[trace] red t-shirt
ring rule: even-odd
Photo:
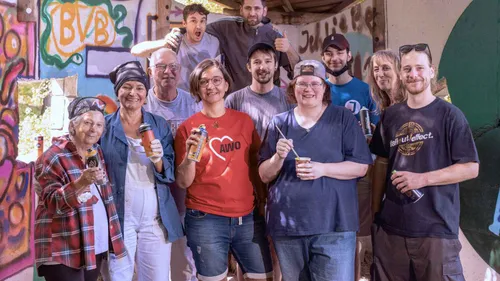
[[[226,109],[226,113],[218,118],[210,118],[199,112],[193,115],[180,125],[176,134],[174,146],[176,157],[176,167],[186,158],[186,147],[185,143],[192,129],[197,128],[204,123],[208,133],[208,138],[200,162],[196,163],[196,173],[193,183],[187,188],[186,207],[217,215],[229,217],[239,217],[249,214],[253,209],[254,201],[253,186],[252,182],[258,183],[257,158],[260,145],[260,139],[252,120],[247,114],[230,109]]]

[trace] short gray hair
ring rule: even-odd
[[[149,60],[150,64],[150,66],[152,66],[156,65],[157,58],[162,56],[162,55],[166,53],[171,53],[175,58],[177,63],[178,61],[177,54],[172,50],[168,48],[161,48],[151,53]]]

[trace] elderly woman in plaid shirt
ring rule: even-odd
[[[97,98],[76,98],[68,107],[70,121],[69,128],[69,134],[58,138],[54,138],[52,146],[37,160],[35,177],[38,182],[37,191],[39,198],[39,203],[36,210],[35,241],[36,263],[39,275],[44,277],[47,281],[55,280],[82,281],[95,281],[98,277],[102,260],[107,257],[108,252],[112,252],[117,257],[124,257],[126,253],[123,241],[122,233],[112,195],[111,185],[107,179],[106,172],[101,149],[97,143],[106,127],[103,114],[104,104]],[[89,149],[97,150],[101,162],[100,167],[92,168],[86,168],[86,154]]]

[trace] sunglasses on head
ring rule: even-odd
[[[85,113],[89,111],[97,111],[104,112],[106,104],[101,100],[99,98],[89,97],[84,97],[77,101],[72,110],[70,116],[75,116],[78,112],[78,115]],[[79,108],[78,106],[81,102],[86,100],[92,100],[91,104],[82,108],[82,107]]]
[[[425,52],[428,54],[430,62],[432,63],[432,56],[428,44],[424,43],[417,43],[419,44],[405,45],[401,46],[399,49],[399,53],[400,57],[403,55],[408,53],[414,50],[418,52]]]

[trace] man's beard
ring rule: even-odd
[[[423,92],[429,87],[430,83],[425,83],[427,82],[423,81],[423,87],[414,88],[410,90],[410,88],[405,86],[406,91],[410,94],[413,95],[417,95]]]
[[[255,80],[261,84],[266,84],[270,82],[273,78],[274,75],[270,75],[272,74],[269,72],[265,72],[267,73],[262,73],[266,75],[255,74]]]
[[[252,19],[251,21],[247,19],[245,19],[245,21],[249,26],[253,27],[259,25],[262,21],[262,19],[259,20],[258,16],[256,19]]]

